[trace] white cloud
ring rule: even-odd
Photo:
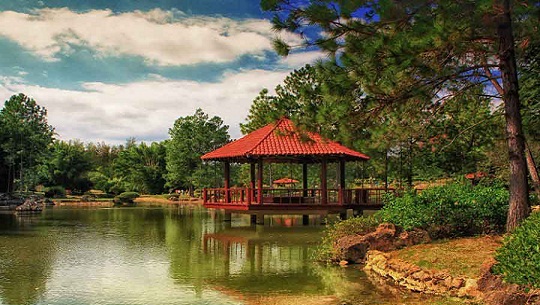
[[[262,19],[253,19],[235,20],[223,17],[187,17],[180,11],[165,11],[158,9],[145,12],[139,11],[117,14],[109,10],[94,10],[82,13],[74,12],[66,8],[54,9],[38,9],[32,14],[28,14],[9,11],[0,12],[0,36],[5,36],[46,60],[53,61],[57,60],[59,54],[72,52],[72,46],[90,47],[103,56],[135,55],[144,57],[149,63],[165,66],[172,65],[187,65],[205,62],[228,62],[244,54],[260,55],[264,51],[272,49],[271,41],[275,34],[271,29],[270,21]],[[300,37],[288,33],[283,39],[292,43],[299,43]]]
[[[320,51],[310,51],[306,52],[302,52],[289,54],[288,56],[284,57],[279,61],[289,67],[294,69],[302,67],[307,64],[311,64],[319,60],[324,60],[328,58],[328,57],[324,52]]]
[[[112,143],[119,143],[132,136],[140,140],[162,140],[168,137],[167,132],[178,117],[192,115],[197,107],[212,116],[219,115],[230,128],[231,137],[236,138],[240,136],[239,123],[244,121],[252,101],[263,87],[273,88],[285,78],[289,71],[277,72],[261,70],[251,70],[233,74],[228,74],[218,83],[200,83],[192,81],[152,80],[121,85],[98,83],[84,83],[85,91],[64,90],[37,86],[24,83],[18,78],[0,78],[0,101],[7,100],[11,95],[22,92],[32,97],[48,110],[49,123],[54,126],[61,139],[80,139],[84,141],[104,141]]]

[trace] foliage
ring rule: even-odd
[[[90,189],[91,183],[88,177],[88,173],[92,168],[93,166],[90,154],[86,150],[83,143],[79,141],[71,141],[67,142],[63,141],[55,141],[50,148],[50,157],[46,165],[48,169],[49,179],[49,183],[52,185],[60,185],[73,191],[74,192],[82,193]]]
[[[418,194],[412,192],[406,193],[401,197],[389,196],[385,197],[385,206],[377,215],[382,221],[391,222],[407,230],[418,228],[426,229],[433,238],[437,238],[461,236],[469,236],[479,234],[485,234],[503,231],[505,224],[508,208],[508,191],[502,187],[478,186],[474,187],[470,185],[456,184],[449,185],[427,189]]]
[[[432,111],[444,105],[447,99],[477,90],[485,96],[502,98],[505,111],[507,146],[511,171],[509,180],[510,206],[507,225],[510,231],[528,214],[526,168],[519,93],[516,62],[530,45],[534,45],[539,41],[537,16],[540,8],[535,1],[516,2],[510,0],[494,1],[441,1],[434,5],[429,1],[356,1],[350,0],[334,2],[323,0],[293,2],[285,0],[262,0],[261,8],[274,13],[273,23],[274,29],[299,34],[305,39],[305,46],[318,47],[334,59],[328,65],[343,66],[346,73],[367,94],[358,100],[359,108],[374,110],[365,112],[372,116],[380,110],[390,107],[408,105],[407,110],[413,110],[412,115],[404,111],[399,111],[408,118],[415,117],[418,111]],[[283,41],[278,39],[274,44],[276,50],[284,56],[295,50]]]
[[[112,165],[114,179],[108,181],[111,185],[109,191],[117,191],[122,188],[126,190],[135,191],[154,194],[161,193],[164,189],[165,180],[163,176],[165,169],[165,161],[166,149],[163,143],[154,142],[149,145],[143,143],[137,144],[128,142],[125,148],[119,152]]]
[[[540,42],[531,46],[525,53],[524,59],[521,61],[520,78],[520,95],[522,98],[523,108],[522,112],[524,128],[530,138],[536,141],[540,140],[540,57]]]
[[[211,118],[200,109],[197,109],[194,115],[180,118],[175,121],[174,125],[169,131],[171,138],[166,147],[166,175],[167,185],[172,188],[180,188],[189,189],[193,196],[193,189],[211,186],[213,180],[211,175],[209,175],[213,168],[211,165],[203,164],[200,158],[202,155],[216,149],[225,144],[229,141],[228,126],[223,124],[222,119],[216,116]]]
[[[7,179],[10,186],[8,190],[13,191],[13,182],[17,177],[19,180],[19,189],[33,187],[26,178],[33,177],[32,182],[36,183],[39,178],[35,178],[41,173],[39,166],[43,161],[47,153],[47,147],[53,140],[54,128],[47,123],[47,113],[46,109],[38,105],[35,100],[28,97],[21,93],[13,96],[5,103],[3,108],[0,112],[0,139],[3,141],[0,143],[1,157],[3,157],[3,163],[8,166],[10,175]]]
[[[432,179],[479,171],[486,152],[490,151],[497,134],[502,132],[502,116],[497,112],[493,112],[488,98],[479,98],[480,90],[471,90],[470,94],[464,94],[447,98],[443,101],[419,107],[418,103],[389,105],[378,107],[372,103],[364,103],[367,97],[345,73],[343,68],[327,64],[316,66],[308,65],[291,73],[282,84],[275,88],[276,95],[271,95],[265,88],[253,102],[246,123],[241,125],[242,131],[246,133],[270,123],[283,116],[289,117],[301,128],[320,133],[329,138],[354,148],[372,156],[367,172],[373,177],[383,180],[392,180],[401,182],[405,177],[410,185],[414,179]]]
[[[380,218],[375,216],[369,216],[367,217],[354,217],[349,219],[336,222],[326,227],[324,236],[315,254],[315,259],[319,261],[328,261],[339,256],[338,250],[336,246],[336,242],[343,237],[351,235],[359,235],[368,233],[375,230],[377,226],[381,223]]]
[[[66,191],[64,187],[62,186],[52,186],[44,189],[44,196],[47,198],[62,198],[66,196]]]
[[[311,65],[307,65],[297,70],[295,70],[286,77],[283,82],[275,87],[275,95],[270,95],[268,90],[264,89],[260,92],[258,97],[254,99],[247,118],[246,123],[240,125],[243,133],[246,134],[275,121],[285,116],[292,119],[297,122],[302,126],[309,126],[317,132],[322,133],[328,136],[332,134],[335,138],[337,130],[335,130],[337,117],[333,116],[330,108],[327,108],[327,103],[322,94],[331,86],[333,91],[338,91],[337,85],[332,86],[333,79],[337,81],[330,72],[322,69],[318,69]],[[339,83],[339,87],[344,87],[351,88],[350,84]],[[345,107],[347,103],[342,103],[341,108]],[[353,110],[351,104],[349,110]],[[341,111],[342,114],[347,111]],[[352,98],[347,100],[352,101]]]
[[[139,193],[135,192],[124,192],[114,197],[113,201],[116,203],[133,203],[134,199],[138,198],[140,196]]]
[[[537,212],[532,214],[510,235],[505,238],[503,246],[498,250],[495,257],[497,262],[493,269],[495,273],[503,275],[504,279],[509,282],[524,285],[529,285],[536,288],[540,288],[540,213]]]

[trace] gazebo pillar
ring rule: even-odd
[[[338,163],[338,169],[339,167],[338,174],[339,174],[338,181],[339,183],[338,188],[338,200],[339,204],[344,204],[345,186],[346,183],[345,178],[345,161],[344,159],[340,159]]]
[[[257,197],[257,202],[260,204],[264,203],[263,202],[263,161],[261,157],[258,161],[257,181],[257,190],[258,188]]]
[[[302,166],[302,195],[303,197],[307,197],[308,195],[308,189],[307,191],[308,185],[308,167],[307,163],[303,163]]]
[[[254,197],[255,191],[254,193],[255,188],[256,174],[255,168],[255,164],[254,162],[250,162],[250,183],[248,193],[248,200],[250,205],[255,199]]]
[[[327,178],[327,161],[326,159],[322,159],[321,166],[321,204],[323,204],[323,205],[328,203],[328,197]]]
[[[225,195],[226,203],[230,203],[231,202],[230,189],[230,164],[227,160],[224,164],[224,181]]]

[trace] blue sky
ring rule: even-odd
[[[0,2],[0,100],[5,101],[13,94],[21,92],[30,96],[47,109],[50,124],[55,127],[59,138],[120,143],[133,136],[140,141],[158,141],[168,138],[168,130],[178,117],[194,114],[197,107],[212,115],[219,115],[228,124],[233,138],[240,137],[238,124],[244,121],[252,101],[263,88],[274,89],[292,70],[319,59],[322,55],[315,50],[294,54],[286,58],[279,58],[271,48],[271,40],[277,34],[271,30],[270,16],[261,11],[257,0],[51,0],[12,0]],[[285,40],[295,44],[301,42],[300,37],[290,34],[281,34]]]

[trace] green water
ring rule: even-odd
[[[36,304],[61,305],[74,304],[154,304],[247,304],[262,296],[291,296],[324,297],[333,304],[404,304],[427,304],[425,299],[382,286],[356,268],[327,267],[313,262],[310,257],[322,234],[320,226],[308,226],[294,225],[299,219],[273,218],[266,227],[249,226],[249,218],[235,217],[230,225],[222,221],[219,214],[199,207],[139,207],[134,208],[86,209],[67,209],[55,208],[44,211],[42,215],[22,216],[0,213],[0,304],[11,305]]]

